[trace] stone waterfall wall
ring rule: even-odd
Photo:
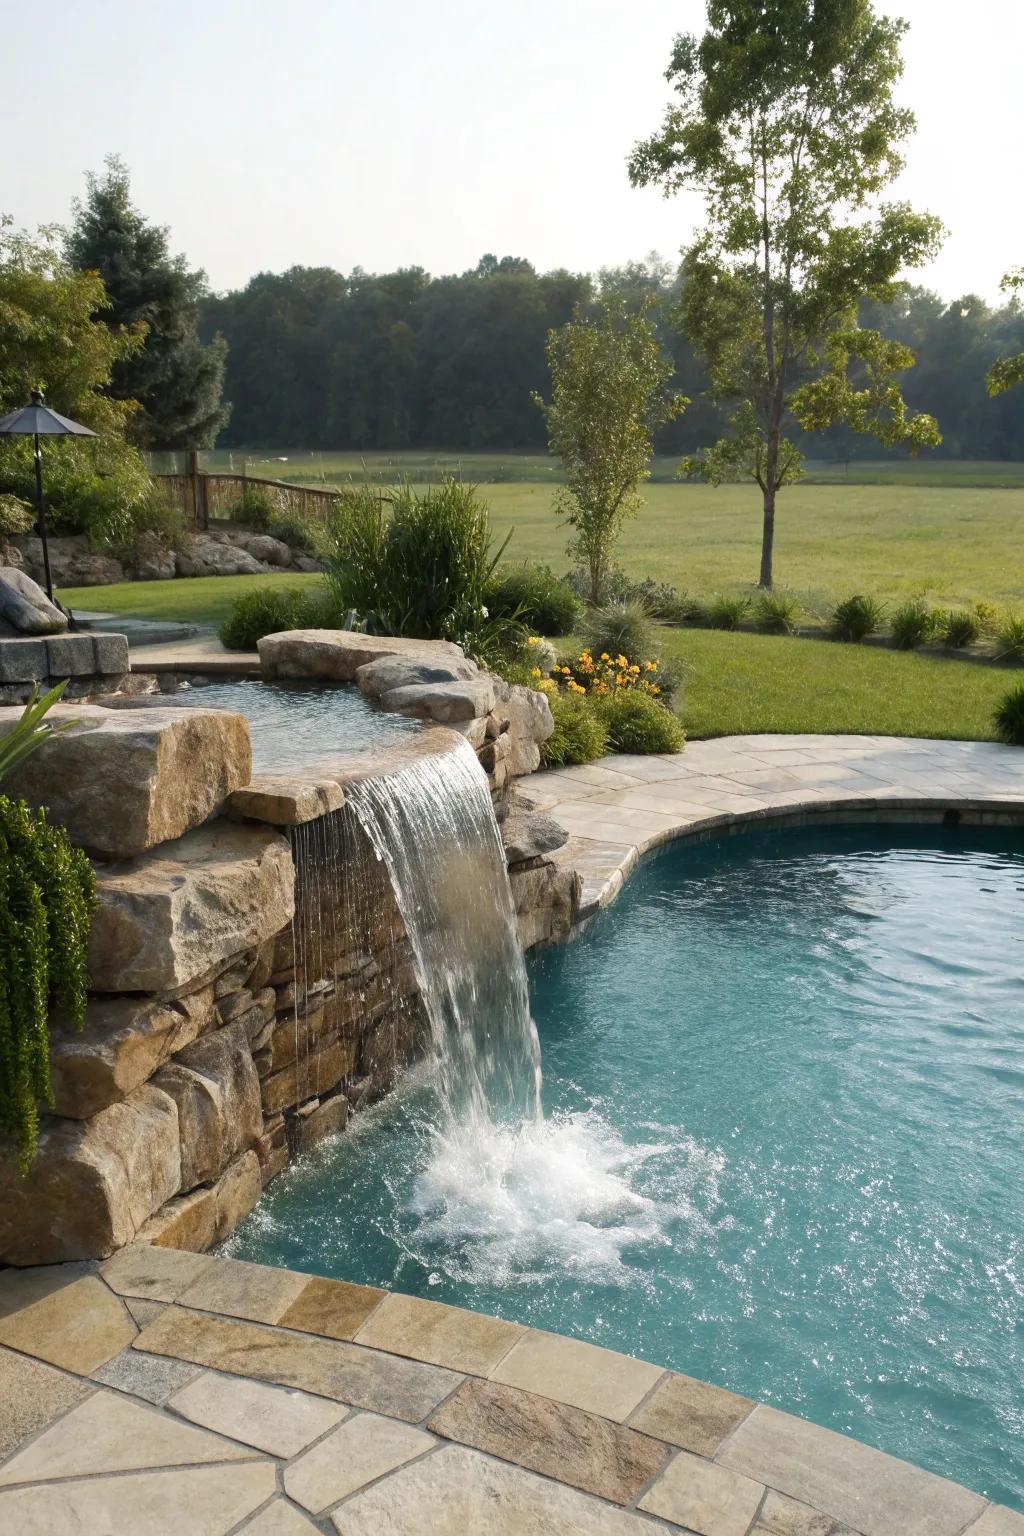
[[[200,1250],[228,1236],[290,1159],[344,1126],[351,1110],[386,1094],[399,1070],[422,1052],[427,1036],[408,939],[383,866],[373,855],[344,798],[347,781],[394,770],[410,753],[446,751],[458,737],[430,728],[381,756],[348,755],[317,780],[252,779],[245,719],[222,711],[151,709],[135,712],[78,706],[54,712],[80,723],[46,744],[11,790],[46,808],[94,858],[99,896],[90,947],[91,994],[85,1031],[75,1033],[55,1022],[52,1032],[53,1109],[42,1116],[38,1155],[26,1179],[0,1157],[0,1262],[24,1265],[103,1256],[135,1239]],[[506,798],[499,807],[523,944],[565,936],[575,919],[576,876],[553,849],[561,838]],[[0,735],[20,712],[0,710]]]

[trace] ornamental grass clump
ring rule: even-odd
[[[800,608],[797,599],[789,594],[779,592],[761,593],[757,601],[755,612],[755,621],[757,629],[763,633],[791,635],[795,633],[799,624]]]
[[[980,637],[982,626],[980,616],[974,611],[962,608],[948,611],[939,616],[937,633],[947,647],[953,649],[962,649],[974,644]]]
[[[996,733],[1000,740],[1009,745],[1024,746],[1024,684],[1019,684],[1004,696],[993,717],[993,721]]]
[[[716,594],[711,601],[707,610],[708,623],[712,628],[730,631],[738,630],[749,611],[751,601],[747,596],[724,594]]]
[[[909,650],[926,643],[936,634],[941,618],[920,598],[914,598],[900,605],[893,610],[890,621],[890,633],[896,649]]]
[[[630,658],[649,656],[654,650],[654,628],[647,608],[639,601],[630,600],[609,603],[591,610],[583,627],[584,647],[596,657],[604,653],[614,656],[621,653]]]
[[[1016,614],[1007,614],[998,624],[995,636],[998,653],[1002,657],[1024,662],[1024,615]]]
[[[835,605],[831,613],[829,623],[829,632],[833,638],[851,643],[859,643],[880,628],[884,615],[884,605],[874,598],[857,594]]]

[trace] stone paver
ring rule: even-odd
[[[107,1284],[120,1296],[145,1299],[161,1303],[171,1303],[181,1292],[197,1282],[203,1274],[217,1266],[211,1256],[141,1243],[135,1243],[119,1251],[100,1266],[100,1273]]]
[[[331,1517],[340,1536],[468,1536],[567,1536],[652,1536],[650,1525],[639,1517],[520,1469],[463,1448],[447,1447],[405,1468],[341,1505]]]
[[[258,1508],[273,1494],[276,1485],[275,1468],[270,1462],[252,1462],[232,1466],[194,1467],[32,1486],[0,1491],[0,1530],[17,1532],[17,1536],[144,1536],[225,1536],[245,1515]]]
[[[47,1430],[0,1469],[0,1486],[113,1472],[133,1471],[186,1464],[205,1464],[249,1458],[252,1453],[221,1438],[184,1424],[145,1405],[111,1392],[97,1391]]]
[[[440,1364],[476,1375],[487,1375],[526,1333],[525,1327],[481,1314],[401,1294],[391,1294],[382,1302],[356,1336],[357,1343],[435,1364]]]
[[[467,1382],[428,1419],[428,1427],[439,1435],[551,1477],[620,1505],[629,1503],[662,1466],[667,1455],[664,1444],[598,1416],[537,1395],[495,1383],[473,1380]]]
[[[664,1473],[639,1502],[639,1508],[669,1520],[703,1536],[745,1536],[765,1493],[762,1484],[685,1451],[680,1451]]]
[[[752,1401],[690,1377],[674,1374],[666,1379],[629,1419],[631,1427],[676,1446],[704,1456],[712,1456],[722,1442],[750,1412],[755,1405]]]
[[[303,1515],[284,1499],[275,1500],[240,1529],[240,1536],[319,1536],[319,1527],[314,1525]]]
[[[968,1490],[837,1433],[760,1404],[740,1426],[718,1455],[718,1462],[749,1477],[770,1482],[775,1489],[804,1502],[870,1536],[955,1536],[986,1507],[984,1498]]]
[[[424,1419],[462,1380],[456,1373],[341,1342],[311,1337],[171,1307],[139,1337],[136,1347],[235,1374],[296,1388],[413,1423]]]
[[[54,1289],[20,1311],[12,1311],[0,1320],[0,1343],[71,1371],[86,1375],[115,1355],[135,1337],[136,1327],[128,1311],[97,1276],[86,1275],[59,1289]]]
[[[140,1352],[128,1347],[91,1373],[93,1381],[143,1399],[155,1405],[162,1405],[174,1394],[202,1373],[199,1367],[182,1361]]]
[[[278,1321],[281,1326],[345,1341],[352,1340],[369,1315],[388,1293],[377,1288],[349,1283],[321,1277],[312,1277],[305,1288]]]
[[[302,1273],[230,1259],[224,1259],[201,1275],[194,1283],[179,1293],[178,1298],[183,1305],[202,1310],[221,1313],[255,1322],[273,1323],[278,1321],[307,1286],[309,1277]]]
[[[318,1514],[385,1474],[431,1450],[436,1443],[431,1435],[411,1426],[371,1414],[362,1413],[352,1416],[289,1467],[284,1472],[284,1488],[290,1497],[314,1514]]]
[[[820,1513],[808,1505],[796,1501],[769,1488],[767,1492],[754,1529],[755,1536],[854,1536],[850,1529],[830,1516]]]
[[[663,1374],[660,1367],[624,1356],[588,1343],[538,1331],[529,1331],[509,1352],[491,1373],[492,1380],[533,1392],[615,1420],[624,1420]]]
[[[1024,1536],[1024,1516],[1001,1506],[992,1506],[988,1508],[971,1528],[971,1536]]]
[[[84,1397],[89,1390],[89,1385],[41,1362],[0,1347],[0,1458],[10,1455],[27,1438],[41,1429]]]
[[[194,1423],[283,1459],[295,1456],[339,1422],[349,1409],[332,1401],[299,1391],[245,1379],[207,1372],[199,1376],[170,1399],[169,1407]]]

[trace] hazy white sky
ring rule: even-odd
[[[633,142],[656,128],[669,93],[663,75],[674,33],[702,26],[703,0],[513,0],[510,5],[453,0],[52,0],[47,6],[1,0],[0,207],[25,225],[64,220],[85,171],[116,150],[132,167],[135,197],[147,215],[171,226],[174,244],[221,289],[242,284],[255,272],[300,264],[381,270],[418,263],[434,273],[467,269],[485,251],[526,256],[538,266],[591,270],[657,249],[673,258],[699,218],[699,203],[629,188],[624,162]],[[994,298],[1003,269],[1024,260],[1024,205],[1020,176],[1024,138],[1024,4],[1019,0],[880,0],[880,8],[910,20],[902,98],[918,113],[918,131],[899,193],[941,216],[951,231],[943,254],[922,278],[950,298],[972,289]]]

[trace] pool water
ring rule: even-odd
[[[421,721],[385,712],[364,697],[355,686],[228,679],[183,688],[173,693],[152,696],[152,704],[235,710],[244,714],[250,722],[254,771],[281,774],[292,773],[349,752],[379,747],[421,728]]]
[[[237,1255],[399,1288],[582,1337],[706,1378],[858,1437],[1021,1509],[1024,1497],[1024,832],[894,827],[762,832],[670,848],[639,869],[620,898],[577,942],[530,957],[531,993],[543,1051],[546,1128],[497,1132],[487,1156],[439,1143],[430,1124],[430,1082],[411,1080],[407,1092],[357,1120],[355,1131],[280,1177],[232,1243]]]

